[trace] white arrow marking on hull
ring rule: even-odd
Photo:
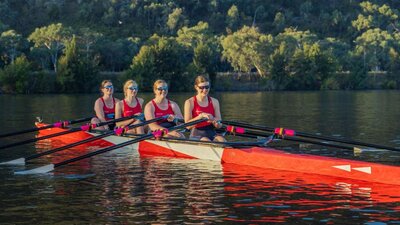
[[[349,165],[341,165],[337,166],[332,166],[335,168],[343,170],[350,172],[351,170],[351,166]]]
[[[357,168],[353,168],[353,170],[355,170],[366,173],[371,174],[371,167],[359,167]]]

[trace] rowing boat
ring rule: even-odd
[[[151,139],[135,143],[128,147],[142,156],[157,156],[218,161],[222,163],[232,164],[296,172],[329,176],[373,182],[383,183],[387,184],[400,185],[400,167],[375,163],[329,157],[304,154],[294,154],[264,146],[251,146],[252,144],[241,143],[239,146],[234,142],[220,143],[202,142],[191,140],[186,140],[167,138],[160,140]],[[81,131],[70,134],[68,134],[53,138],[66,144],[70,143],[98,135],[98,133],[84,131]],[[96,141],[96,145],[103,147],[120,144],[132,138],[128,136],[120,136],[112,135]],[[39,131],[39,135],[46,135],[66,130],[62,128],[49,128]],[[36,123],[38,127],[48,125],[43,123]]]

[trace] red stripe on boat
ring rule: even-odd
[[[381,164],[334,158],[321,156],[298,154],[292,154],[282,151],[265,148],[253,147],[254,148],[240,149],[226,148],[221,159],[225,163],[230,163],[244,165],[254,166],[262,168],[268,168],[291,171],[324,175],[341,177],[390,184],[400,185],[400,181],[399,177],[400,173],[400,167],[390,166]]]

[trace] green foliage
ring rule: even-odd
[[[168,15],[168,19],[167,24],[166,24],[169,29],[170,33],[175,33],[176,30],[183,26],[185,22],[185,18],[183,14],[183,10],[181,8],[177,8],[173,10],[173,12]]]
[[[236,5],[232,5],[228,11],[227,14],[226,24],[227,22],[227,28],[234,31],[237,30],[237,29],[239,25],[239,13],[238,9]]]
[[[4,69],[0,71],[0,83],[2,91],[6,93],[29,93],[29,85],[28,78],[31,68],[31,66],[26,57],[24,55],[17,57],[14,62],[4,67]]]
[[[346,89],[362,89],[366,87],[366,79],[368,72],[367,68],[363,62],[363,60],[358,56],[353,56],[351,60],[351,67],[349,80],[347,81],[347,85]]]
[[[400,56],[399,52],[392,48],[389,52],[390,58],[390,65],[387,76],[388,76],[386,87],[392,89],[399,88],[400,86]]]
[[[257,28],[244,26],[243,28],[232,34],[227,36],[223,39],[221,43],[223,48],[222,55],[233,67],[236,71],[249,72],[253,69],[256,69],[261,76],[265,76],[267,68],[268,62],[268,57],[267,57],[271,50],[272,46],[272,36],[270,35],[261,34]]]
[[[322,84],[321,86],[321,90],[338,90],[340,89],[340,85],[336,78],[334,77],[330,77],[326,79],[325,79]]]
[[[320,2],[312,0],[275,1],[257,1],[235,0],[228,1],[208,0],[191,0],[179,1],[161,0],[131,1],[127,0],[65,1],[35,1],[29,0],[25,2],[19,1],[4,1],[0,3],[0,68],[12,64],[14,59],[21,55],[26,55],[31,64],[31,69],[37,71],[54,69],[57,73],[57,83],[62,91],[90,91],[91,82],[96,80],[98,71],[120,72],[128,70],[127,74],[137,73],[141,83],[150,85],[155,78],[163,77],[177,83],[171,86],[180,90],[185,89],[185,81],[198,73],[208,73],[213,80],[217,72],[235,71],[250,72],[258,71],[267,80],[272,79],[276,89],[314,89],[335,87],[333,79],[346,88],[366,88],[365,75],[371,71],[383,71],[388,73],[387,87],[398,87],[400,70],[397,54],[400,50],[400,33],[398,4],[394,1],[328,1]],[[76,38],[75,51],[63,49],[70,44],[73,33]],[[335,77],[333,73],[339,73],[352,75]],[[32,49],[25,44],[26,40],[32,41]]]
[[[98,73],[98,63],[96,59],[92,59],[85,54],[78,53],[76,38],[75,35],[70,42],[66,43],[66,47],[64,50],[64,55],[59,59],[58,66],[57,78],[56,80],[59,87],[57,91],[64,92],[91,92],[93,88],[98,82],[96,76]]]
[[[14,62],[15,58],[21,54],[26,45],[26,40],[22,39],[22,35],[18,34],[15,30],[7,30],[9,31],[4,31],[0,36],[0,46],[4,46],[2,51],[0,48],[1,58],[5,64],[12,63]]]
[[[309,31],[303,32],[292,29],[286,29],[284,32],[279,34],[275,40],[275,44],[277,47],[271,57],[271,77],[278,89],[319,89],[323,81],[337,70],[336,62],[332,53],[328,48],[324,49],[320,44],[313,41],[317,38],[311,33]]]
[[[134,58],[131,67],[131,72],[127,76],[133,77],[139,82],[142,89],[146,91],[152,91],[152,83],[157,79],[164,79],[169,83],[171,90],[180,91],[185,90],[188,76],[184,74],[184,69],[189,63],[180,57],[184,54],[184,49],[172,38],[153,36],[149,44],[142,46],[138,54]]]
[[[389,60],[389,51],[391,44],[393,41],[393,37],[389,33],[378,28],[373,29],[369,29],[360,35],[356,40],[355,55],[362,56],[365,63],[368,69],[378,71],[382,69]]]
[[[57,82],[60,86],[59,91],[62,92],[66,92],[66,91],[70,92],[77,91],[74,87],[75,82],[75,75],[73,69],[76,63],[79,63],[76,45],[76,40],[75,35],[70,42],[66,43],[66,46],[64,50],[64,55],[60,57],[59,62],[58,60]]]
[[[66,28],[60,23],[52,24],[46,27],[36,28],[34,32],[29,35],[28,40],[34,43],[34,47],[37,48],[44,47],[48,49],[54,67],[54,71],[57,72],[57,63],[60,51],[64,48],[65,42],[68,40],[70,31]]]
[[[33,93],[55,93],[56,91],[56,76],[52,73],[51,73],[44,71],[40,71],[31,74],[31,79],[29,79],[30,83],[32,86],[30,91]]]

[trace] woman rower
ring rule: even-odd
[[[146,104],[144,112],[145,112],[145,116],[146,120],[150,120],[156,118],[167,115],[170,115],[168,119],[153,123],[149,124],[150,130],[152,131],[161,130],[163,131],[168,128],[176,125],[175,119],[183,119],[181,111],[178,105],[174,102],[168,99],[167,100],[168,88],[168,84],[163,80],[158,80],[154,82],[153,89],[155,96],[155,98]],[[183,134],[177,131],[173,131],[163,135],[166,136],[184,138]]]
[[[102,97],[98,98],[95,102],[94,106],[94,110],[96,115],[96,117],[92,118],[91,123],[92,124],[96,124],[102,122],[106,122],[106,121],[114,119],[115,113],[115,105],[119,100],[113,97],[113,93],[114,89],[112,82],[109,80],[103,80],[100,86],[100,90],[102,94]],[[99,130],[104,130],[113,129],[115,125],[116,124],[109,124],[111,125],[107,125],[100,127],[95,128]]]
[[[194,87],[197,93],[195,96],[188,99],[185,102],[184,108],[185,120],[186,123],[191,121],[196,120],[203,118],[208,118],[209,120],[205,122],[200,123],[194,126],[190,127],[191,131],[190,138],[194,139],[198,139],[204,141],[211,141],[226,142],[225,138],[220,135],[216,134],[215,128],[221,128],[222,124],[220,123],[221,117],[219,101],[216,99],[209,96],[210,83],[208,79],[204,76],[201,75],[196,77]]]
[[[136,97],[138,92],[138,86],[136,82],[132,80],[127,80],[124,85],[123,88],[125,98],[123,100],[116,103],[115,112],[115,119],[136,115],[139,116],[142,114],[142,107],[144,99]],[[131,119],[122,121],[115,124],[119,127],[124,127],[128,126],[132,124],[136,124],[141,123],[140,119],[131,118]],[[134,129],[128,130],[127,133],[136,134],[143,134],[145,129],[141,126]]]

